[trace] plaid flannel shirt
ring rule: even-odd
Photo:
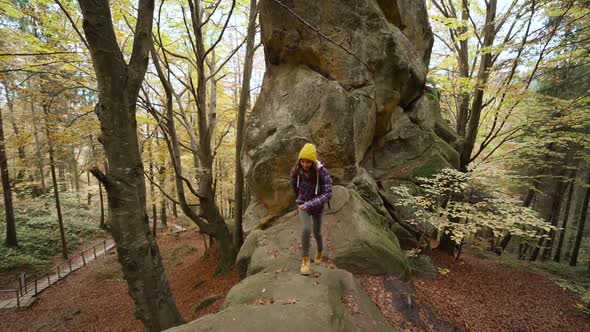
[[[311,183],[309,179],[304,175],[302,169],[295,165],[291,170],[290,174],[291,178],[291,185],[296,197],[297,205],[304,204],[306,210],[311,214],[322,214],[324,206],[331,198],[333,194],[332,187],[332,180],[326,168],[318,162],[318,163],[314,169],[320,173],[318,175],[319,183]],[[316,192],[316,186],[317,188],[317,195]]]

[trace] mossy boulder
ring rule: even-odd
[[[304,276],[299,274],[299,260],[293,257],[283,256],[276,259],[275,267],[269,267],[243,280],[231,289],[227,296],[222,309],[219,313],[208,315],[190,323],[168,330],[177,332],[200,331],[331,331],[390,331],[394,330],[351,273],[344,270],[320,266],[313,266],[314,276]]]
[[[324,216],[322,233],[324,238],[325,254],[339,267],[355,273],[372,274],[384,274],[393,275],[404,279],[409,276],[408,262],[404,253],[400,248],[397,238],[390,229],[389,220],[381,215],[354,190],[340,186],[334,186],[335,194],[331,203],[333,210]],[[237,262],[242,276],[253,275],[268,267],[276,267],[276,257],[284,256],[299,257],[301,253],[299,247],[301,240],[301,223],[298,216],[292,213],[275,221],[271,227],[265,230],[254,230],[248,236],[238,255]],[[312,247],[316,241],[311,241]]]

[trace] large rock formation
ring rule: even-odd
[[[445,167],[457,167],[459,156],[455,148],[458,144],[456,136],[439,114],[436,94],[425,89],[427,68],[433,41],[424,0],[261,0],[260,19],[267,67],[261,92],[252,111],[246,134],[242,165],[254,198],[246,213],[244,231],[248,234],[237,261],[243,280],[231,290],[221,313],[204,317],[177,330],[186,331],[209,329],[224,331],[260,329],[265,330],[288,330],[317,329],[325,331],[392,330],[350,273],[391,274],[405,279],[409,276],[407,260],[392,229],[400,231],[403,243],[413,243],[403,228],[390,227],[393,221],[390,209],[396,199],[388,189],[400,181],[411,181],[413,176],[427,176]],[[312,278],[298,275],[300,252],[300,224],[294,209],[294,197],[290,188],[289,169],[296,161],[298,152],[305,142],[312,142],[317,146],[320,159],[327,165],[335,182],[335,195],[323,229],[328,257],[338,269],[313,267],[322,274],[317,285]],[[352,315],[341,304],[348,294],[354,294],[362,315]],[[267,304],[259,299],[271,297],[276,300],[297,299],[296,305]]]
[[[423,0],[360,0],[350,1],[328,0],[319,1],[303,0],[288,1],[267,0],[261,2],[260,17],[267,67],[262,89],[252,113],[247,132],[242,163],[248,183],[255,197],[261,201],[270,214],[279,214],[293,206],[294,196],[289,190],[288,168],[294,164],[298,151],[305,142],[312,142],[317,145],[320,158],[329,168],[337,183],[349,184],[363,167],[377,180],[395,177],[406,168],[418,169],[415,173],[425,175],[457,163],[458,154],[452,147],[455,137],[437,113],[433,97],[425,93],[427,66],[433,40]]]

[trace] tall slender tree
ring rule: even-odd
[[[584,232],[585,225],[588,213],[588,208],[590,200],[590,170],[588,170],[586,182],[586,188],[584,198],[582,204],[582,209],[579,220],[578,225],[576,236],[569,263],[570,266],[576,266],[577,264],[580,247]]]
[[[55,96],[49,101],[45,102],[43,106],[45,130],[47,141],[48,150],[50,162],[50,169],[52,181],[55,203],[62,247],[62,255],[64,259],[68,259],[68,252],[63,221],[60,198],[60,192],[58,186],[58,182],[56,174],[56,163],[55,152],[51,135],[52,130],[50,128],[50,116],[49,112],[51,107],[51,102]]]
[[[239,248],[242,244],[243,240],[243,231],[242,226],[243,214],[244,176],[241,164],[241,153],[243,141],[246,113],[250,103],[250,82],[252,74],[253,62],[255,48],[256,20],[258,9],[256,0],[250,0],[250,6],[249,17],[246,40],[246,52],[238,110],[236,152],[235,151],[236,165],[235,178],[234,201],[234,221],[235,225],[234,238],[234,245]]]
[[[37,124],[37,117],[34,105],[31,101],[30,108],[33,121],[32,120],[34,142],[36,147],[35,152],[35,157],[37,162],[37,166],[39,170],[39,176],[41,187],[41,194],[44,195],[47,193],[47,186],[45,178],[44,163],[42,155],[42,147],[41,140],[39,136]]]
[[[5,244],[11,247],[15,247],[18,245],[16,229],[16,225],[13,206],[11,182],[9,174],[5,141],[3,125],[2,111],[0,108],[0,173],[2,180],[2,185],[4,200],[4,207],[6,218],[6,237]]]
[[[570,215],[570,211],[572,206],[572,198],[574,190],[575,185],[575,181],[577,173],[577,169],[571,170],[568,193],[566,200],[566,205],[562,225],[560,230],[558,230],[559,238],[558,236],[558,241],[555,253],[553,260],[556,262],[560,262],[563,245]]]
[[[220,262],[218,272],[224,273],[233,267],[237,253],[231,234],[215,198],[214,175],[214,166],[216,151],[220,144],[220,139],[214,147],[213,140],[217,124],[216,96],[211,99],[206,86],[215,82],[215,77],[229,58],[225,60],[218,66],[215,61],[214,51],[220,42],[228,26],[237,2],[232,0],[228,14],[221,17],[221,30],[208,48],[204,37],[206,24],[211,21],[215,10],[221,2],[217,2],[211,12],[206,12],[200,0],[188,1],[189,13],[181,6],[187,36],[191,42],[191,54],[186,56],[171,52],[162,41],[158,23],[158,37],[152,51],[152,57],[157,74],[165,93],[163,114],[158,113],[149,99],[148,92],[144,93],[144,106],[155,117],[162,128],[174,169],[178,202],[185,215],[198,225],[201,232],[215,239],[219,249],[219,258]],[[193,164],[198,181],[197,188],[184,176],[181,157],[181,145],[191,151]],[[191,72],[182,78],[173,72],[169,57],[177,58],[187,62]],[[172,77],[185,87],[189,94],[188,98],[196,105],[195,113],[189,111],[193,106],[183,104],[181,94],[175,91]],[[190,146],[182,144],[176,131],[177,121],[185,128],[189,138]],[[185,194],[185,186],[198,200],[198,213],[193,210]],[[161,50],[162,58],[160,61],[156,46]],[[178,107],[178,111],[173,110],[174,102]],[[209,73],[204,69],[208,63]]]
[[[18,147],[18,153],[19,159],[22,164],[22,166],[18,168],[16,178],[18,180],[22,180],[24,177],[24,173],[23,169],[26,164],[26,157],[24,141],[21,138],[21,133],[19,128],[16,123],[15,117],[14,104],[13,99],[9,90],[7,82],[2,82],[5,91],[5,95],[7,106],[9,111],[12,128],[14,134],[19,142]]]

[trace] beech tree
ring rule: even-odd
[[[528,240],[544,240],[547,236],[542,231],[554,231],[556,227],[548,224],[533,210],[526,206],[522,206],[519,200],[503,190],[496,184],[502,177],[496,170],[490,169],[464,173],[451,169],[445,169],[430,178],[416,178],[420,192],[412,194],[405,185],[391,188],[398,196],[397,205],[402,208],[409,208],[413,211],[407,222],[417,226],[425,238],[429,238],[434,234],[442,234],[449,237],[459,249],[458,256],[465,241],[484,235],[493,239],[499,239],[506,232]]]
[[[250,40],[252,45],[245,51],[253,57],[256,6],[250,8],[250,23],[253,27],[241,43],[221,57],[219,45],[228,27],[236,6],[236,1],[229,2],[226,14],[216,17],[215,10],[223,8],[221,0],[208,5],[200,1],[189,1],[186,9],[183,3],[179,5],[182,16],[183,35],[187,36],[189,42],[174,50],[161,28],[160,19],[161,8],[157,20],[157,31],[154,35],[154,46],[152,50],[152,58],[158,79],[163,90],[162,94],[151,92],[159,90],[148,83],[143,90],[141,104],[157,121],[162,130],[170,156],[174,172],[176,194],[177,200],[173,199],[172,194],[162,193],[178,204],[186,216],[199,226],[199,231],[216,239],[219,251],[219,272],[226,272],[234,265],[240,242],[232,238],[223,213],[227,201],[218,196],[225,196],[219,185],[223,170],[220,162],[216,159],[223,140],[232,128],[231,124],[218,128],[220,117],[218,106],[217,88],[225,67],[243,44]],[[181,154],[186,151],[190,152],[194,178],[198,181],[194,185],[183,167]],[[242,93],[249,94],[250,89],[246,86]],[[243,99],[242,108],[246,107],[247,99]],[[188,143],[182,138],[185,133]],[[236,236],[241,237],[238,229]]]
[[[16,229],[16,225],[13,206],[13,202],[11,184],[8,168],[5,140],[3,119],[2,116],[3,110],[0,108],[0,172],[2,183],[2,187],[4,199],[4,206],[6,217],[6,233],[5,244],[11,247],[15,247],[18,245]]]
[[[241,165],[241,151],[243,144],[243,139],[245,127],[246,112],[249,107],[250,101],[250,82],[252,74],[253,61],[255,49],[256,25],[256,20],[258,9],[257,0],[250,0],[250,7],[246,41],[246,53],[238,109],[238,115],[236,135],[236,151],[235,155],[236,165],[234,196],[234,221],[235,225],[234,244],[237,247],[241,247],[243,240],[242,221],[243,213],[244,177]]]
[[[473,162],[484,162],[494,155],[505,145],[522,137],[526,126],[518,120],[528,109],[528,101],[537,97],[531,88],[543,73],[543,69],[551,64],[552,58],[568,45],[568,41],[562,37],[562,27],[575,19],[569,17],[573,12],[581,12],[582,5],[574,0],[561,1],[543,0],[510,0],[500,7],[497,0],[482,1],[476,0],[431,0],[435,33],[439,46],[444,52],[432,69],[431,80],[444,91],[441,105],[455,126],[457,132],[463,139],[460,164],[461,171],[467,171]],[[536,28],[535,23],[542,20],[550,20],[550,25],[545,29]]]
[[[162,262],[158,247],[150,231],[146,207],[146,190],[143,165],[140,154],[137,134],[136,105],[140,88],[144,78],[149,59],[149,52],[152,42],[151,35],[154,7],[154,0],[139,0],[132,51],[129,63],[125,62],[124,57],[116,38],[108,0],[91,1],[87,0],[79,0],[83,18],[83,27],[90,52],[97,80],[99,100],[96,109],[101,125],[101,135],[99,139],[103,146],[109,165],[105,174],[95,167],[91,172],[102,182],[107,192],[111,223],[111,232],[117,245],[117,250],[125,278],[129,286],[129,292],[135,303],[135,314],[144,324],[146,330],[158,331],[182,324],[183,320],[173,300]]]

